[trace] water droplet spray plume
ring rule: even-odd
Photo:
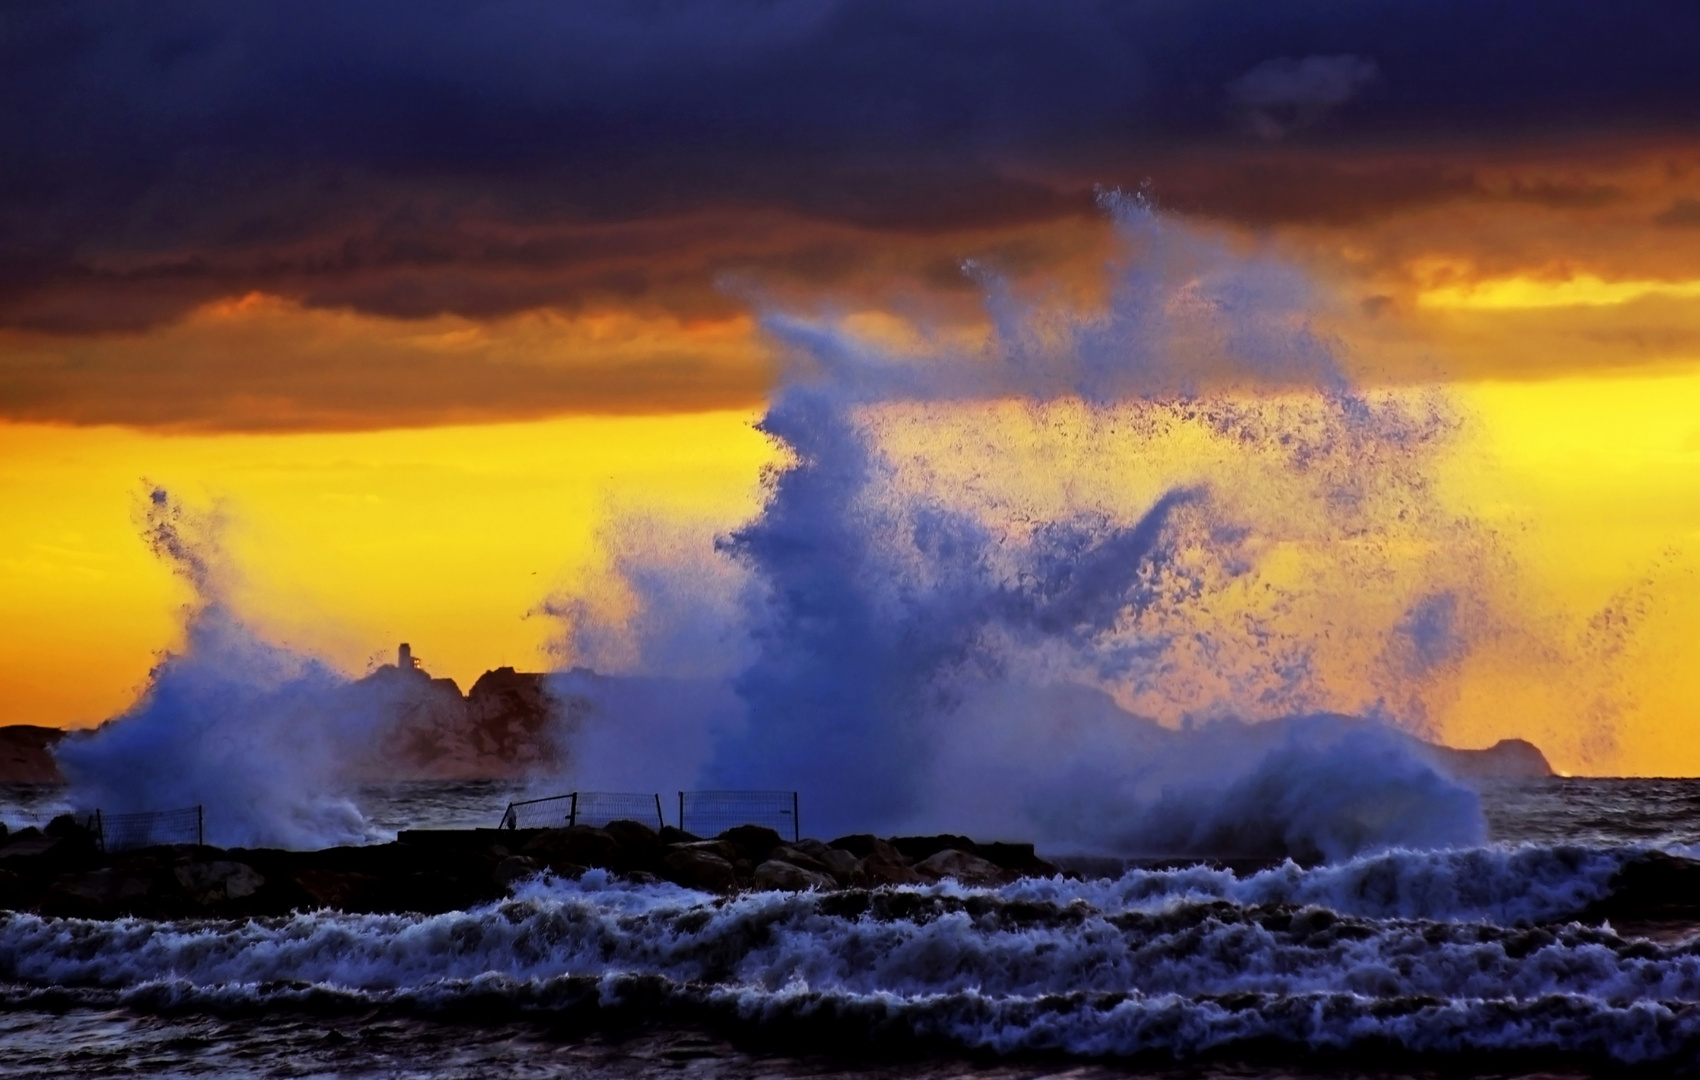
[[[1340,858],[1372,847],[1477,843],[1484,832],[1475,794],[1435,772],[1391,720],[1421,727],[1423,693],[1471,644],[1459,525],[1436,505],[1427,476],[1452,427],[1436,399],[1357,393],[1307,315],[1317,301],[1301,274],[1162,219],[1141,197],[1105,196],[1128,251],[1104,309],[1089,315],[1023,300],[997,279],[984,278],[993,331],[982,348],[891,348],[854,335],[843,321],[773,313],[765,323],[788,365],[760,427],[787,451],[759,518],[719,539],[717,548],[746,571],[736,610],[753,653],[726,675],[745,713],[706,748],[698,782],[710,787],[802,789],[815,831],[949,829],[1094,850]],[[644,596],[664,574],[631,544],[619,558],[651,584],[628,583],[651,627],[658,613],[724,610],[724,601],[679,604],[689,585],[670,582],[666,607]],[[1288,582],[1266,567],[1298,550],[1309,576]],[[603,732],[675,721],[629,714],[603,717]],[[1397,548],[1448,548],[1446,556],[1391,566]],[[1352,599],[1368,584],[1376,604]]]

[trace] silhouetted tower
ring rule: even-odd
[[[401,643],[398,650],[398,658],[397,667],[403,671],[417,670],[418,662],[413,655],[409,643]]]

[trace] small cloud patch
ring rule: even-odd
[[[1273,142],[1322,121],[1380,76],[1374,60],[1350,54],[1326,56],[1314,55],[1298,59],[1282,57],[1265,61],[1227,84],[1227,95],[1236,112],[1257,136]]]

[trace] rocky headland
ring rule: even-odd
[[[68,734],[61,729],[29,725],[0,726],[0,783],[19,784],[60,784],[65,780],[52,755],[52,749]]]
[[[1436,767],[1460,780],[1503,780],[1548,778],[1556,775],[1550,764],[1538,747],[1524,739],[1503,739],[1491,746],[1481,749],[1459,749],[1424,742],[1420,744],[1421,751]]]

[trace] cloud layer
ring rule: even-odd
[[[1008,272],[1068,278],[1096,256],[1094,187],[1151,183],[1164,206],[1240,228],[1352,228],[1459,201],[1599,211],[1633,199],[1612,185],[1555,174],[1550,147],[1619,139],[1610,159],[1646,161],[1691,147],[1700,76],[1685,45],[1700,36],[1700,10],[1676,0],[1492,5],[1386,0],[1265,5],[1242,0],[1159,3],[741,0],[653,3],[114,4],[71,2],[8,11],[0,60],[0,329],[73,336],[143,333],[248,292],[382,319],[497,319],[539,309],[722,321],[745,312],[752,294],[926,297],[947,308],[971,295],[956,269],[969,256]],[[74,373],[102,370],[107,353],[21,365],[7,343],[0,411],[13,418],[42,416],[44,394],[75,402],[99,391]],[[544,395],[570,409],[657,396],[657,408],[749,397],[750,379],[699,395],[689,374],[673,390],[617,392],[618,373],[588,375],[588,393]],[[1637,220],[1680,227],[1695,196],[1673,172]],[[1545,146],[1543,163],[1496,187],[1507,153]],[[454,415],[451,379],[413,422]],[[13,386],[47,377],[52,393]]]

